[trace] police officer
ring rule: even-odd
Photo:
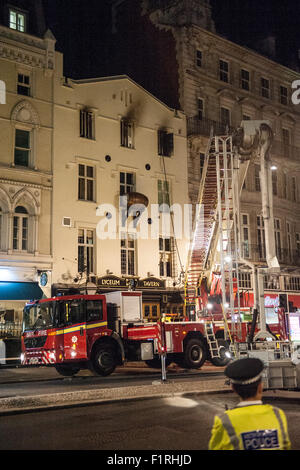
[[[291,450],[291,444],[288,434],[287,421],[284,413],[281,409],[262,403],[261,399],[263,390],[262,377],[264,366],[262,361],[256,358],[245,358],[231,362],[225,370],[225,374],[230,380],[233,389],[237,394],[241,401],[236,407],[219,416],[215,416],[214,424],[212,430],[209,445],[209,450]]]

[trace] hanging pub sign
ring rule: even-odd
[[[97,280],[97,286],[100,288],[110,288],[108,289],[114,288],[118,289],[125,288],[133,288],[132,283],[134,280],[135,289],[165,289],[165,281],[154,277],[150,277],[143,279],[120,277],[122,278],[112,275],[100,277]]]

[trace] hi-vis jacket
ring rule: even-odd
[[[251,405],[243,405],[227,411],[223,414],[219,416],[215,416],[211,437],[209,444],[209,450],[291,450],[291,445],[288,434],[287,421],[284,412],[280,409],[269,405],[257,404]]]

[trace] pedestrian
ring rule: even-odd
[[[287,421],[284,412],[280,409],[270,405],[262,403],[262,397],[263,389],[262,376],[264,368],[264,364],[260,359],[254,358],[243,358],[232,362],[225,368],[225,374],[230,380],[234,392],[239,396],[240,400],[239,404],[235,408],[226,411],[221,415],[215,417],[210,439],[209,444],[209,450],[291,450],[291,445],[288,433]]]

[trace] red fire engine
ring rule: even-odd
[[[60,374],[67,376],[75,375],[80,369],[89,368],[95,373],[104,376],[111,374],[117,365],[121,365],[126,361],[145,361],[149,366],[156,367],[160,365],[161,341],[161,323],[145,323],[142,316],[142,293],[138,291],[119,291],[101,295],[67,295],[41,300],[27,304],[24,310],[22,341],[22,365],[53,365]],[[229,342],[224,340],[224,324],[220,316],[220,322],[215,316],[214,321],[208,316],[205,320],[164,323],[167,358],[167,364],[173,362],[189,369],[199,369],[207,359],[217,366],[224,366],[228,361]],[[251,326],[244,322],[242,326],[242,336],[245,342]]]

